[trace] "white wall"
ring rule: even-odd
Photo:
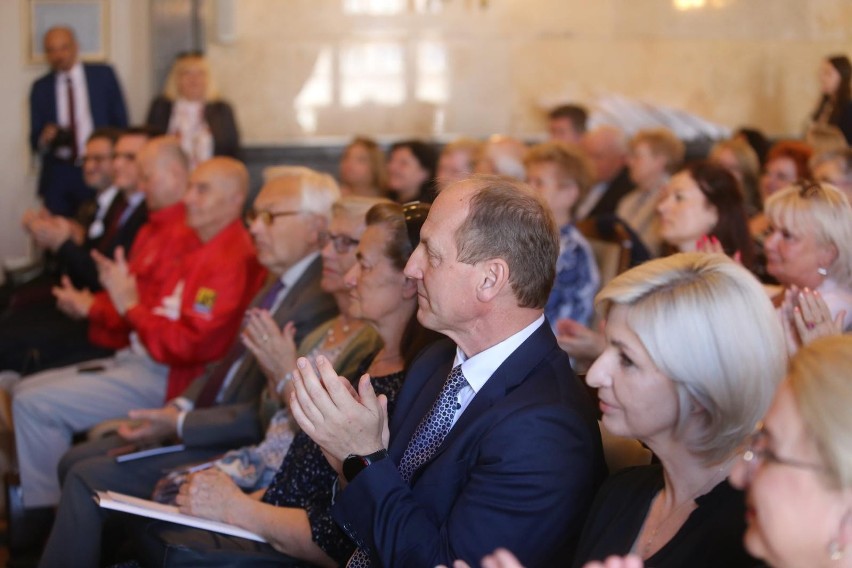
[[[601,94],[617,94],[686,111],[728,127],[750,124],[775,136],[798,134],[817,99],[816,69],[822,57],[838,52],[852,53],[852,0],[487,0],[481,10],[481,0],[221,0],[233,4],[235,38],[226,44],[212,44],[207,50],[225,96],[234,104],[247,144],[297,143],[323,137],[343,137],[358,133],[384,137],[467,134],[479,137],[497,132],[527,136],[544,131],[544,109],[567,100],[590,104]],[[350,96],[362,89],[366,96],[360,99]],[[378,67],[383,74],[369,75]]]
[[[488,0],[483,11],[479,0],[208,0],[204,8],[210,17],[208,53],[223,96],[234,104],[245,145],[321,142],[326,137],[345,139],[356,133],[388,138],[417,135],[445,137],[460,133],[481,136],[496,132],[525,135],[543,131],[543,109],[563,100],[591,103],[601,93],[615,93],[688,111],[727,126],[754,125],[775,136],[797,134],[817,98],[816,69],[821,57],[836,52],[852,53],[852,0],[839,0]],[[27,244],[19,228],[20,215],[34,202],[35,172],[27,148],[27,94],[32,81],[46,69],[26,64],[24,31],[27,0],[0,0],[0,194],[0,259],[27,253]],[[151,0],[109,0],[111,11],[110,57],[124,86],[133,123],[141,121],[152,94],[161,87],[151,83],[149,7]],[[215,41],[215,7],[223,4],[232,8],[234,37],[222,44]],[[357,12],[368,5],[386,10],[382,15]],[[678,5],[705,5],[699,10],[677,10]],[[361,88],[368,94],[364,99],[351,98]],[[384,73],[359,81],[378,67]]]
[[[46,65],[30,65],[27,61],[26,42],[27,0],[3,0],[0,4],[0,120],[0,168],[0,260],[29,255],[29,245],[20,228],[20,218],[26,209],[36,205],[35,193],[37,169],[30,155],[28,144],[28,94],[32,81],[47,71]],[[110,16],[110,31],[109,60],[115,67],[123,86],[132,122],[142,121],[151,96],[148,0],[111,0],[109,4]]]

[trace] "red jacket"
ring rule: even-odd
[[[165,292],[156,305],[142,302],[127,312],[126,318],[153,359],[170,366],[169,379],[166,400],[179,395],[193,379],[204,371],[204,366],[225,356],[239,329],[248,303],[260,288],[267,273],[258,262],[252,239],[239,220],[235,220],[212,239],[185,257],[180,270],[173,273],[163,285]]]
[[[172,291],[163,289],[167,281],[179,268],[187,254],[201,247],[200,239],[185,223],[186,211],[182,202],[148,214],[148,221],[140,230],[129,253],[129,270],[136,278],[140,304],[151,307],[158,305],[162,297]],[[131,326],[115,309],[107,293],[103,291],[95,294],[94,301],[88,315],[89,322],[88,335],[89,341],[95,345],[116,350],[128,346]]]

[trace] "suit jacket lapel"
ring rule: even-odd
[[[315,283],[321,270],[321,258],[317,259],[311,263],[302,275],[288,292],[284,299],[280,303],[272,315],[277,324],[281,327],[290,319],[290,315],[300,296],[304,292],[305,288]],[[234,377],[244,377],[249,373],[254,372],[257,364],[256,359],[248,349]],[[251,303],[251,307],[255,307],[261,303],[267,292],[276,281],[272,280],[255,296]],[[232,380],[228,389],[234,389],[239,387],[241,380]]]
[[[46,122],[58,123],[58,113],[56,93],[57,83],[59,80],[59,74],[52,71],[51,76],[52,79],[49,83],[49,87],[46,91],[46,109],[48,113]]]
[[[92,119],[93,125],[108,124],[109,121],[105,114],[109,106],[106,101],[102,100],[103,89],[94,84],[94,78],[91,68],[87,65],[83,63],[83,70],[88,92],[89,108]]]
[[[546,321],[498,367],[467,407],[433,456],[422,466],[418,472],[438,457],[460,437],[464,435],[471,425],[492,406],[504,398],[506,394],[521,384],[540,363],[556,346],[556,341],[550,328]],[[431,400],[434,402],[443,384],[443,380]],[[417,474],[412,478],[416,480]]]
[[[450,341],[442,341],[421,356],[418,362],[406,376],[403,392],[400,393],[391,423],[391,438],[389,451],[394,460],[398,464],[416,428],[436,400],[451,370],[455,351],[455,344]]]
[[[300,302],[305,293],[311,290],[318,285],[318,281],[322,270],[321,258],[317,257],[307,268],[301,276],[293,285],[273,315],[273,319],[282,327],[291,317],[291,313]]]

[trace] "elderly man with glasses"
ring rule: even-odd
[[[118,434],[75,447],[64,456],[59,468],[63,491],[55,525],[42,560],[42,566],[62,565],[71,549],[79,565],[96,565],[100,550],[101,526],[108,514],[92,502],[92,491],[107,489],[147,498],[164,471],[193,462],[205,461],[221,454],[224,449],[255,443],[263,436],[257,410],[260,391],[267,382],[256,359],[237,336],[224,358],[207,373],[192,383],[184,393],[161,408],[132,411],[131,417],[135,422],[118,430]],[[297,331],[294,340],[298,343],[319,324],[333,317],[337,310],[334,299],[320,288],[322,269],[320,254],[333,204],[339,197],[339,189],[331,177],[306,168],[289,168],[263,186],[246,218],[261,264],[275,277],[256,296],[249,306],[268,310],[279,326],[292,321]],[[119,464],[112,458],[117,452],[132,451],[136,445],[163,443],[177,439],[184,445],[184,450]]]
[[[127,261],[119,248],[114,260],[95,253],[104,290],[96,295],[71,287],[67,280],[58,292],[60,306],[89,317],[89,330],[128,342],[112,357],[42,372],[16,384],[12,403],[17,453],[25,508],[32,509],[54,506],[60,497],[55,469],[62,454],[71,445],[72,437],[107,419],[119,417],[140,406],[151,406],[182,392],[207,364],[223,356],[238,329],[246,304],[262,283],[265,273],[257,261],[251,240],[239,217],[248,188],[248,173],[242,164],[230,158],[215,158],[198,167],[187,182],[186,159],[174,138],[158,138],[148,143],[141,155],[143,188],[151,215]]]

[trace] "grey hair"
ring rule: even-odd
[[[729,457],[753,429],[768,407],[777,385],[784,375],[786,364],[786,346],[780,321],[767,295],[758,281],[743,267],[722,254],[684,253],[648,262],[623,273],[611,281],[597,296],[596,303],[605,314],[615,305],[627,306],[627,324],[642,342],[655,366],[674,383],[678,394],[678,419],[675,432],[693,453],[708,464],[718,463]]]

